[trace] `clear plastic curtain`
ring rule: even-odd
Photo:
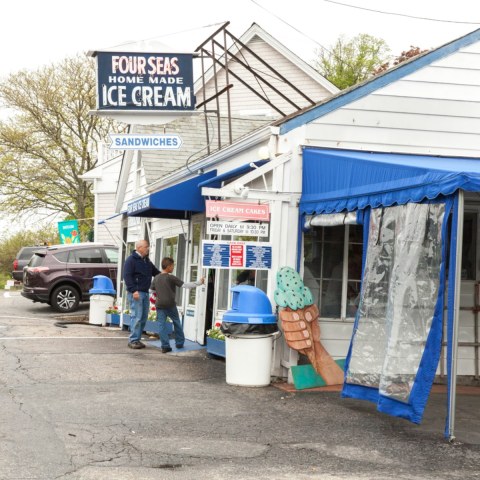
[[[343,396],[366,399],[377,403],[378,410],[408,419],[416,423],[420,422],[437,367],[441,346],[444,287],[446,222],[451,204],[450,200],[446,203],[409,204],[371,210],[369,218],[368,239],[362,284],[361,298],[348,358]]]

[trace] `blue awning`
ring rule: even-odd
[[[373,153],[358,151],[317,149],[309,147],[303,150],[303,184],[300,205],[300,213],[307,214],[352,211],[369,207],[390,206],[394,204],[404,204],[410,202],[420,202],[426,199],[433,199],[441,195],[449,195],[460,189],[468,191],[480,191],[480,159],[469,159],[457,157],[441,157],[379,153]]]
[[[216,170],[211,171],[138,199],[133,201],[128,204],[127,215],[130,216],[160,218],[172,218],[181,219],[186,218],[188,213],[193,212],[193,213],[205,211],[205,202],[198,184],[208,180],[216,176]]]
[[[209,186],[215,188],[221,185],[221,182],[228,180],[241,175],[247,173],[255,168],[252,164],[258,167],[264,164],[270,160],[259,160],[259,161],[248,163],[239,167],[223,173],[200,183],[198,185],[200,188]]]

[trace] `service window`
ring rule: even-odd
[[[354,318],[358,306],[360,291],[362,252],[362,226],[354,225],[328,227],[315,227],[304,234],[304,283],[311,291],[315,302],[319,308],[321,317],[341,319]]]

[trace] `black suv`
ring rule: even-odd
[[[20,249],[15,258],[13,262],[13,266],[12,275],[13,279],[17,281],[23,281],[23,268],[27,265],[31,258],[34,252],[41,249],[46,247],[36,246],[25,246]]]
[[[37,302],[47,303],[57,311],[64,313],[76,311],[80,301],[88,301],[90,296],[89,291],[93,286],[93,277],[97,275],[104,275],[110,278],[115,285],[117,273],[118,253],[118,247],[114,245],[108,245],[95,243],[72,244],[56,245],[36,250],[24,271],[22,296]]]

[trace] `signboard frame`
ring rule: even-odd
[[[98,112],[164,112],[169,113],[176,112],[195,111],[195,102],[193,72],[193,53],[163,53],[99,51],[94,53],[97,59],[97,103],[96,107]]]
[[[206,222],[206,233],[212,235],[227,235],[244,236],[267,237],[269,236],[269,223],[252,223],[237,221],[209,221]]]
[[[219,240],[202,240],[202,268],[225,269],[269,270],[272,268],[272,254],[273,244],[270,242],[229,241]],[[261,254],[263,260],[258,260]]]

